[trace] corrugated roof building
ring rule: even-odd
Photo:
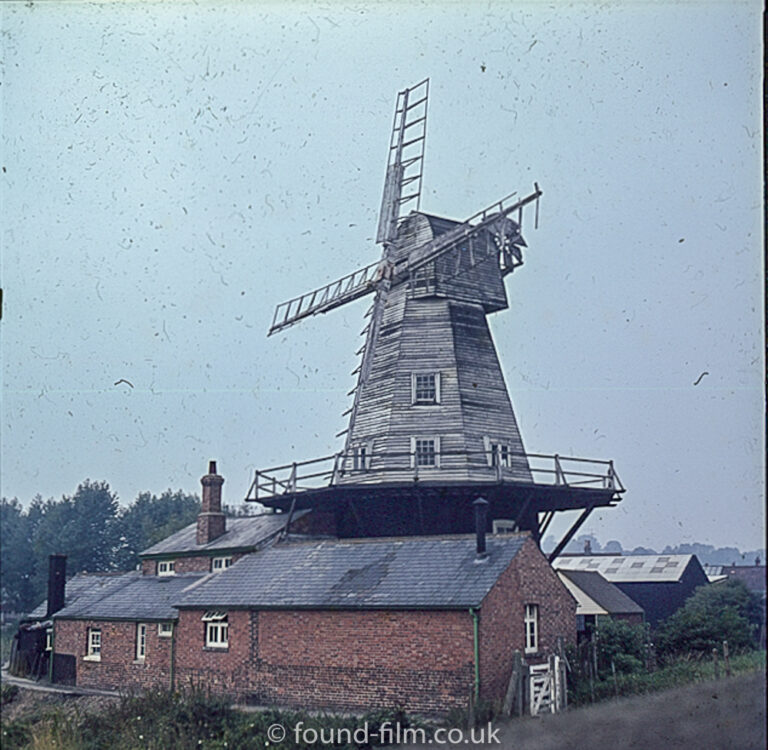
[[[653,627],[676,611],[697,587],[708,583],[707,576],[695,555],[628,555],[624,556],[602,555],[564,555],[556,559],[553,564],[560,571],[578,571],[597,572],[638,604],[645,611],[646,621]]]

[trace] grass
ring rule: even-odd
[[[382,721],[399,722],[402,727],[413,725],[401,712],[370,713],[358,718],[326,715],[308,715],[297,712],[269,711],[246,713],[232,709],[227,700],[197,692],[185,693],[152,692],[138,697],[127,697],[105,712],[88,714],[66,713],[59,709],[53,709],[38,717],[7,722],[2,725],[2,750],[136,750],[141,747],[150,750],[240,750],[290,750],[316,747],[320,729],[329,737],[329,730],[348,729],[349,742],[342,731],[342,740],[330,746],[343,750],[365,746],[354,743],[352,733],[367,723],[370,736],[374,736]],[[273,724],[281,724],[287,731],[284,741],[269,741],[267,731]],[[303,736],[297,738],[293,729],[301,720]]]
[[[570,686],[568,699],[570,705],[581,706],[619,696],[640,695],[698,682],[715,679],[715,668],[711,658],[704,659],[691,656],[684,656],[653,672],[640,671],[628,674],[617,674],[615,682],[612,678],[600,680],[594,683],[594,695],[587,680],[583,680],[578,684]],[[766,668],[766,651],[750,651],[731,657],[731,675],[763,670]],[[719,667],[720,677],[725,678],[724,666],[721,660]]]

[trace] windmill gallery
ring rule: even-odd
[[[531,664],[552,665],[553,654],[576,637],[576,601],[550,565],[594,509],[616,504],[624,491],[611,462],[525,452],[486,317],[508,307],[505,277],[523,264],[523,219],[538,223],[539,186],[523,198],[511,195],[460,222],[420,212],[429,89],[427,79],[397,95],[377,237],[383,251],[381,259],[330,284],[276,306],[270,335],[369,294],[372,299],[343,450],[331,456],[298,460],[256,471],[245,499],[266,506],[267,514],[228,518],[222,509],[222,479],[213,461],[202,481],[202,507],[197,522],[142,552],[142,570],[119,574],[78,574],[63,587],[63,558],[53,558],[48,601],[29,616],[39,623],[41,661],[53,681],[110,689],[200,686],[260,704],[355,710],[395,706],[431,714],[465,706],[468,699],[503,700],[518,652]],[[538,545],[556,513],[575,510],[575,518],[547,560]]]

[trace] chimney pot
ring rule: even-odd
[[[488,503],[483,497],[479,497],[473,502],[475,519],[476,541],[476,555],[478,560],[483,559],[487,557],[486,544],[486,524]]]
[[[211,475],[215,475],[217,472],[216,462],[215,460],[211,460],[210,462],[209,460],[209,468],[208,473]]]

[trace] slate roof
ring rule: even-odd
[[[130,577],[136,577],[137,572],[119,573],[79,573],[66,582],[65,593],[65,608],[78,603],[82,605],[89,602],[97,601],[113,591],[125,585]],[[25,619],[36,620],[41,620],[45,617],[47,610],[47,598],[27,615]]]
[[[730,579],[735,579],[743,581],[749,590],[753,592],[765,594],[766,590],[766,565],[755,565],[753,566],[723,566],[722,571],[722,575]]]
[[[479,606],[503,571],[507,568],[527,539],[526,533],[502,537],[489,537],[487,541],[488,559],[476,563],[475,537],[427,537],[334,541],[280,544],[253,555],[243,557],[230,568],[189,591],[175,603],[181,608],[202,608],[377,609],[460,609]]]
[[[119,577],[119,584],[102,591],[95,590],[81,597],[55,614],[54,618],[114,620],[168,620],[177,618],[177,612],[171,603],[182,595],[184,591],[207,576],[218,575],[206,573],[191,573],[160,577],[152,576],[144,576],[134,570]]]
[[[198,545],[196,540],[197,526],[196,522],[185,527],[141,552],[140,557],[168,556],[240,549],[255,549],[277,535],[283,529],[289,514],[265,514],[251,517],[227,517],[226,522],[227,531],[222,535],[208,544]],[[310,511],[305,510],[294,513],[294,522]]]
[[[582,611],[577,610],[577,614],[606,614],[610,615],[627,614],[644,614],[642,607],[596,571],[576,570],[558,570],[558,574],[574,585],[602,610],[602,612]]]
[[[557,557],[553,564],[557,570],[579,570],[596,571],[612,583],[635,583],[676,582],[681,578],[686,568],[696,559],[694,555],[628,555],[624,556],[602,555],[586,556],[578,555]]]

